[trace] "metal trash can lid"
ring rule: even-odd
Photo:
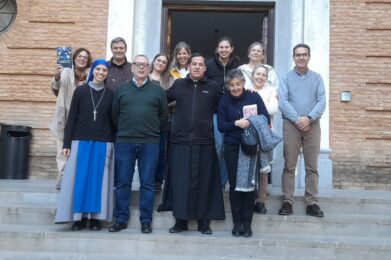
[[[6,131],[23,132],[31,133],[29,132],[31,132],[32,127],[28,126],[14,125],[8,125],[2,124],[1,127],[1,132]]]

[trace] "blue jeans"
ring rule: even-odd
[[[222,133],[218,130],[217,121],[217,114],[214,114],[213,116],[214,136],[216,152],[218,157],[220,173],[221,182],[223,187],[224,188],[228,180],[228,176],[227,169],[224,158],[223,143],[223,133]]]
[[[168,132],[161,132],[160,135],[159,154],[159,161],[155,175],[155,182],[163,183],[164,176],[166,175],[167,165],[167,148]]]
[[[136,159],[138,160],[138,167],[140,183],[139,208],[140,208],[140,223],[152,223],[152,216],[155,191],[154,193],[155,180],[154,175],[157,168],[159,153],[159,144],[118,143],[115,144],[115,145],[115,189],[116,203],[115,212],[116,222],[123,223],[127,223],[129,219],[130,213],[129,207],[131,196],[131,191]]]

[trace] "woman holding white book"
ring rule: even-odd
[[[232,69],[226,76],[225,85],[228,91],[220,100],[218,111],[218,126],[220,131],[224,133],[224,157],[226,162],[230,187],[229,190],[229,196],[234,226],[232,232],[232,236],[239,236],[250,237],[252,233],[251,225],[253,213],[253,207],[255,199],[255,194],[254,189],[244,190],[240,190],[236,189],[238,168],[238,162],[242,131],[249,126],[250,122],[246,116],[255,115],[263,115],[269,119],[267,110],[261,98],[257,93],[244,90],[245,79],[242,72],[238,69]]]

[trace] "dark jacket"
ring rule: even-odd
[[[258,93],[248,91],[244,91],[241,97],[237,97],[231,96],[229,93],[225,94],[221,99],[219,103],[217,121],[218,119],[218,125],[219,131],[224,132],[224,143],[236,144],[240,144],[242,128],[235,126],[235,121],[243,118],[243,108],[244,106],[256,104],[257,106],[257,111],[258,115],[262,114],[265,115],[270,125],[270,118],[264,103],[262,99]]]
[[[231,70],[237,68],[240,64],[239,58],[235,56],[230,58],[230,59],[226,66],[224,66],[221,62],[218,57],[218,53],[217,55],[216,53],[214,57],[207,60],[206,63],[207,68],[206,73],[206,77],[217,82],[220,89],[224,94],[225,92],[224,83],[226,74]]]
[[[167,96],[168,102],[176,101],[176,112],[171,131],[171,143],[190,144],[214,144],[213,127],[213,114],[216,112],[219,99],[221,95],[216,82],[205,78],[198,81],[194,81],[188,76],[183,79],[177,79],[172,86],[167,92]]]
[[[114,61],[112,57],[109,62],[108,60],[109,66],[108,71],[108,75],[105,81],[105,83],[106,87],[110,89],[114,92],[120,85],[132,79],[133,75],[132,71],[131,70],[131,63],[126,60],[125,61],[122,65],[117,65],[111,61]]]

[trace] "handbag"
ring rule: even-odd
[[[240,146],[242,150],[245,154],[250,156],[252,155],[256,155],[259,150],[260,146],[260,142],[258,132],[250,120],[250,124],[247,128],[243,129],[241,137],[241,142]]]

